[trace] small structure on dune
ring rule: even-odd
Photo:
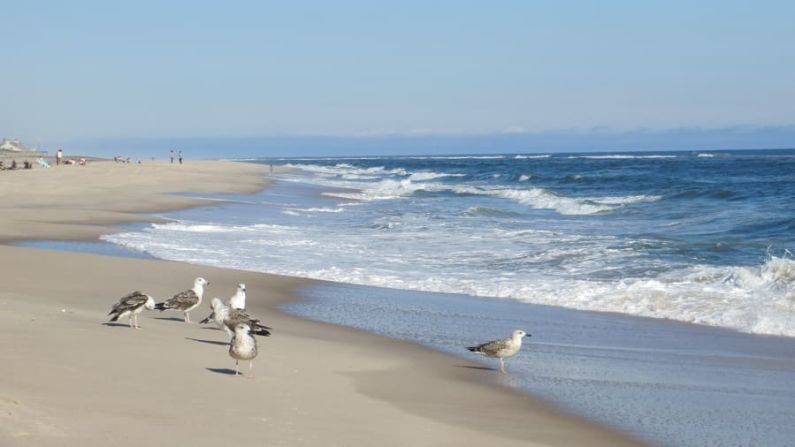
[[[4,138],[0,143],[0,156],[9,157],[13,157],[15,156],[20,158],[25,157],[38,157],[46,155],[46,152],[34,150],[27,147],[18,140],[16,139],[8,139]]]
[[[40,164],[47,162],[42,159],[48,154],[46,152],[34,150],[27,147],[16,139],[2,139],[0,142],[0,170],[23,168],[29,169],[33,167],[34,161]]]

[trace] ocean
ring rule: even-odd
[[[172,221],[129,228],[102,238],[127,250],[158,258],[327,280],[339,283],[304,290],[307,300],[287,306],[287,311],[320,320],[349,325],[472,358],[462,347],[524,329],[534,335],[517,358],[507,361],[510,376],[496,379],[559,404],[569,410],[631,432],[660,445],[793,445],[795,431],[795,318],[795,150],[759,151],[527,154],[395,157],[259,159],[252,162],[289,166],[291,171],[272,175],[276,183],[258,195],[222,196],[229,202],[166,214]]]

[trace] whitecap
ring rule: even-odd
[[[513,158],[516,159],[541,159],[550,158],[551,155],[547,154],[542,154],[540,155],[517,155]]]

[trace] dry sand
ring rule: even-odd
[[[337,446],[511,445],[596,446],[638,445],[625,436],[562,413],[544,403],[499,386],[497,373],[476,368],[477,364],[410,344],[335,326],[303,320],[280,313],[272,306],[290,299],[295,288],[311,283],[306,280],[172,262],[131,259],[7,246],[0,248],[0,446],[190,445]],[[168,192],[246,192],[259,190],[265,183],[263,166],[226,162],[194,162],[182,166],[165,164],[121,165],[100,161],[86,167],[72,166],[0,174],[0,240],[90,238],[113,230],[102,225],[153,218],[140,213],[198,205],[203,201],[164,194]],[[139,288],[161,300],[189,287],[197,275],[211,281],[205,299],[230,296],[239,282],[247,283],[249,309],[275,329],[274,336],[260,339],[254,379],[234,377],[223,331],[181,322],[181,313],[145,311],[140,318],[142,330],[129,329],[125,322],[105,323],[110,306],[124,294]],[[210,313],[205,303],[190,315],[195,322]]]

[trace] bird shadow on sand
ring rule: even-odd
[[[456,365],[456,367],[461,368],[471,369],[485,371],[499,371],[499,369],[498,368],[494,368],[483,366],[463,365]]]
[[[172,321],[183,322],[184,320],[180,318],[176,317],[153,317],[153,319],[160,320]]]
[[[102,325],[110,327],[119,327],[130,328],[129,324],[112,322],[103,322]]]
[[[235,371],[233,369],[227,368],[206,368],[208,371],[219,374],[228,375],[235,375]]]
[[[211,340],[195,339],[197,338],[188,337],[184,337],[188,340],[203,343],[217,345],[221,345],[228,346],[229,342]]]

